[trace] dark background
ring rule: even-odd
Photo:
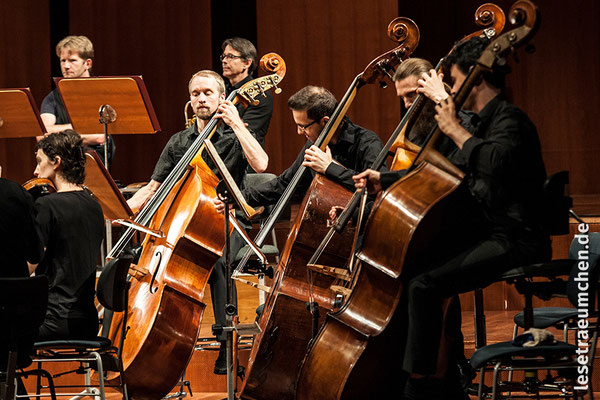
[[[441,1],[275,0],[236,1],[140,0],[71,1],[1,0],[0,5],[0,88],[30,87],[38,106],[52,87],[52,77],[61,75],[54,49],[56,43],[68,34],[88,36],[95,45],[94,75],[143,75],[162,131],[154,135],[116,136],[117,152],[111,174],[124,183],[147,180],[162,149],[171,134],[184,128],[183,107],[188,99],[187,84],[190,76],[199,69],[213,69],[220,72],[218,57],[222,40],[232,36],[246,37],[256,44],[260,55],[270,52],[280,53],[287,65],[287,74],[281,85],[283,93],[275,97],[274,113],[265,145],[270,159],[269,171],[279,173],[293,161],[304,140],[298,136],[286,103],[289,96],[307,84],[323,85],[340,99],[352,81],[374,58],[395,46],[386,36],[388,23],[397,16],[411,17],[418,25],[421,33],[420,44],[413,55],[429,59],[434,63],[450,49],[454,41],[475,30],[473,14],[481,2],[468,0]],[[600,3],[593,0],[577,1],[537,0],[542,17],[541,29],[533,40],[537,51],[533,54],[519,53],[520,63],[511,62],[513,73],[508,79],[509,97],[527,112],[538,128],[548,173],[567,168],[571,173],[570,189],[580,210],[598,213],[600,186],[597,157],[600,143],[595,126],[600,105],[600,57],[598,52]],[[400,105],[391,84],[386,90],[369,84],[360,90],[348,114],[356,122],[377,132],[386,141],[400,119]],[[21,182],[31,178],[35,164],[33,155],[34,139],[0,139],[0,161],[4,177]],[[496,2],[507,12],[512,2],[503,0]]]

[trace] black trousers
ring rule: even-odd
[[[511,268],[536,262],[543,262],[549,260],[551,255],[550,243],[547,239],[532,238],[525,235],[511,235],[504,232],[495,232],[467,247],[459,253],[442,262],[427,262],[407,267],[408,269],[405,290],[408,315],[408,327],[403,367],[406,372],[424,375],[431,375],[435,373],[442,327],[442,300],[465,292],[484,287],[494,282],[501,273]],[[456,318],[460,318],[460,311],[454,308],[446,320],[446,331],[460,330],[460,319],[457,324]],[[459,332],[452,336],[461,336]]]
[[[226,270],[225,253],[216,263],[212,271],[208,281],[210,285],[212,302],[215,319],[215,324],[223,326],[227,325],[225,306],[227,303],[227,282],[229,278],[226,274]],[[238,252],[245,244],[245,242],[240,234],[235,229],[230,236],[230,258],[232,262]],[[234,305],[237,305],[237,292],[234,282],[233,291]],[[218,341],[226,341],[226,334],[223,333],[216,336]],[[231,268],[235,268],[234,264]]]
[[[89,339],[93,339],[97,337],[99,329],[99,324],[97,316],[92,316],[89,318],[55,318],[47,315],[46,318],[40,328],[36,341],[47,341],[54,340],[75,339],[84,340]]]

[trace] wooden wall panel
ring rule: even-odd
[[[33,0],[2,0],[0,4],[0,14],[3,18],[0,27],[0,88],[8,88],[29,87],[39,107],[43,98],[50,89],[50,67],[49,10],[48,2],[41,2]],[[33,154],[35,146],[35,139],[0,139],[0,164],[2,168],[2,176],[21,183],[33,177],[33,171],[35,167],[35,158]],[[2,128],[0,128],[0,137],[2,137]]]
[[[325,85],[340,99],[353,79],[373,58],[395,46],[386,36],[386,27],[390,20],[399,15],[411,17],[421,29],[421,41],[414,55],[427,58],[435,63],[450,47],[453,41],[474,30],[473,13],[481,2],[473,0],[430,3],[386,0],[377,2],[330,0],[325,1],[307,0],[288,2],[281,0],[257,0],[258,53],[280,52],[288,65],[288,73],[282,85],[284,92],[276,98],[273,118],[267,139],[267,148],[271,161],[269,170],[278,173],[288,166],[303,143],[303,138],[298,137],[286,104],[288,97],[306,84]],[[228,21],[211,21],[211,2],[178,1],[175,5],[162,0],[149,2],[134,0],[127,2],[109,1],[101,3],[69,1],[70,34],[87,34],[94,42],[96,50],[94,73],[100,75],[143,74],[162,128],[158,135],[120,136],[116,138],[118,149],[112,175],[125,182],[148,179],[161,150],[169,137],[183,126],[182,108],[187,99],[187,82],[190,75],[201,68],[211,68],[211,25]],[[571,192],[578,199],[585,197],[588,211],[597,213],[600,188],[600,175],[596,173],[595,159],[600,147],[600,139],[594,126],[594,116],[600,105],[600,97],[595,95],[600,89],[600,54],[595,50],[600,28],[593,19],[600,11],[600,3],[582,0],[570,8],[557,1],[539,1],[543,24],[533,42],[538,50],[533,54],[520,53],[520,64],[512,62],[513,74],[508,78],[509,96],[528,113],[538,127],[548,172],[566,169],[571,171]],[[55,43],[49,43],[49,4],[45,2],[7,0],[0,3],[0,10],[6,18],[0,29],[0,47],[5,55],[0,62],[0,83],[3,87],[30,86],[38,104],[50,89],[50,64],[59,62],[50,49]],[[356,122],[377,132],[385,140],[399,121],[399,103],[391,86],[386,90],[370,85],[360,90],[348,113]],[[0,140],[0,160],[7,176],[19,181],[31,176],[33,140]],[[498,4],[507,10],[513,1],[499,0]]]
[[[112,175],[125,183],[149,179],[155,164],[164,146],[172,134],[184,128],[183,107],[189,99],[188,82],[192,74],[201,69],[212,69],[210,1],[188,1],[177,2],[132,0],[128,1],[86,2],[70,1],[70,34],[85,34],[93,41],[95,48],[95,59],[93,71],[95,75],[142,75],[158,118],[162,131],[154,135],[116,135],[117,152],[114,165],[111,169]]]
[[[387,25],[397,14],[397,2],[388,0],[375,2],[332,0],[323,1],[305,0],[290,2],[283,0],[257,0],[258,42],[262,52],[275,51],[283,57],[287,65],[287,74],[281,86],[285,92],[275,97],[273,117],[265,145],[270,158],[269,172],[279,173],[290,165],[305,142],[304,136],[299,136],[287,105],[287,99],[298,90],[309,84],[327,87],[339,99],[343,96],[352,81],[374,58],[395,47],[395,43],[387,38]],[[388,138],[399,120],[399,104],[392,84],[385,91],[373,85],[367,85],[359,91],[348,113],[353,121]]]

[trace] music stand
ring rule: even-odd
[[[0,138],[21,138],[42,136],[47,132],[41,118],[39,112],[29,88],[14,88],[12,89],[0,89]]]
[[[134,214],[109,173],[106,169],[101,160],[95,151],[86,151],[86,176],[84,186],[89,189],[100,204],[102,208],[105,219],[113,220],[133,218]]]
[[[106,249],[108,253],[112,247],[112,220],[120,219],[125,220],[129,219],[133,217],[133,213],[111,176],[95,151],[89,151],[85,152],[86,160],[85,168],[86,174],[84,185],[92,194],[99,203],[103,211],[103,214],[106,221]]]
[[[61,96],[73,128],[80,134],[93,134],[104,133],[106,143],[108,134],[152,134],[161,130],[144,83],[141,76],[120,76],[116,77],[55,78],[56,85]],[[107,144],[105,146],[105,158],[107,170],[109,168],[107,156]],[[101,133],[98,124],[104,125],[104,129]]]

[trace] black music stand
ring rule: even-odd
[[[15,88],[13,89],[0,89],[0,138],[22,138],[42,136],[47,132],[41,119],[40,114],[29,88]]]
[[[217,188],[217,192],[225,206],[224,218],[225,234],[225,246],[224,250],[226,269],[226,276],[228,276],[227,291],[227,302],[225,306],[225,311],[227,319],[227,326],[222,328],[227,334],[226,344],[227,354],[227,383],[228,395],[227,400],[235,400],[235,380],[237,372],[237,357],[234,357],[234,342],[237,342],[233,332],[258,333],[256,324],[235,324],[234,320],[237,315],[237,310],[233,297],[233,284],[229,238],[230,224],[230,217],[233,217],[232,221],[235,227],[245,240],[257,254],[262,261],[266,263],[266,257],[238,224],[234,216],[229,214],[229,205],[235,204],[243,211],[246,218],[250,220],[261,213],[265,209],[261,207],[255,210],[247,204],[240,191],[214,146],[210,140],[206,138],[204,145],[209,155],[220,172],[222,179]]]
[[[105,137],[105,144],[108,143],[107,138],[108,134],[152,134],[161,130],[145,86],[141,76],[119,76],[115,77],[56,78],[54,78],[56,85],[61,96],[73,128],[80,134],[94,134],[103,133]],[[105,155],[106,167],[108,170],[107,146],[105,145]],[[104,129],[101,133],[98,124],[103,124]]]

